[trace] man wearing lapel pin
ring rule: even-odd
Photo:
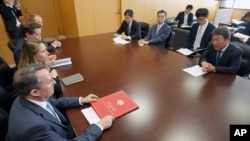
[[[241,64],[241,60],[243,52],[240,48],[230,42],[230,32],[228,28],[222,26],[215,29],[212,33],[212,42],[209,43],[207,48],[204,52],[200,58],[199,63],[202,67],[203,71],[210,72],[214,72],[232,74],[237,74]]]
[[[154,44],[160,47],[164,48],[166,44],[167,38],[169,37],[171,30],[171,28],[163,21],[165,21],[167,16],[167,12],[163,10],[161,10],[157,12],[157,21],[158,23],[152,26],[147,36],[143,39],[138,41],[139,46],[140,45],[149,44]]]
[[[38,64],[32,64],[17,71],[14,76],[14,85],[19,95],[14,102],[11,109],[9,117],[8,133],[7,138],[8,141],[65,141],[69,140],[82,141],[93,141],[97,140],[102,133],[105,128],[110,128],[112,124],[113,118],[112,116],[106,116],[99,121],[99,122],[95,124],[91,124],[85,131],[78,136],[75,136],[75,134],[67,119],[58,109],[62,110],[67,108],[78,107],[84,104],[99,99],[95,94],[90,94],[86,97],[64,97],[56,99],[50,98],[54,91],[54,87],[55,81],[51,77],[50,73],[45,66]]]

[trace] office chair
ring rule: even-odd
[[[232,42],[234,44],[240,47],[243,51],[242,59],[241,61],[241,65],[239,70],[237,74],[238,75],[248,79],[250,79],[249,75],[250,73],[250,45],[245,44],[240,42],[234,42],[236,41]]]
[[[150,25],[148,23],[144,22],[138,22],[140,26],[141,30],[141,33],[142,39],[148,34],[150,27]]]
[[[173,43],[175,36],[175,32],[173,31],[171,31],[169,37],[167,39],[166,43],[165,48],[171,49],[172,51],[173,47]]]
[[[179,28],[172,28],[172,31],[176,32],[175,33],[175,37],[173,41],[172,48],[173,46],[173,50],[178,50],[178,49],[183,47],[186,41],[188,35],[190,31],[188,30],[183,29]]]
[[[14,52],[14,51],[17,41],[17,39],[13,39],[9,40],[9,42],[7,44],[8,48],[12,51],[13,54]]]

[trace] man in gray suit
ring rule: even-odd
[[[64,141],[68,140],[83,141],[94,141],[98,139],[104,129],[111,127],[113,119],[113,116],[106,116],[99,121],[99,122],[95,124],[91,124],[83,133],[76,137],[73,130],[65,116],[61,113],[58,109],[62,110],[68,108],[74,107],[78,107],[84,104],[99,99],[95,94],[90,94],[86,97],[64,97],[56,99],[50,98],[54,91],[54,86],[55,82],[52,78],[48,70],[42,65],[37,64],[33,64],[17,71],[14,76],[14,85],[17,90],[19,95],[14,102],[11,109],[9,117],[9,122],[7,140],[10,141]]]
[[[160,47],[164,48],[166,44],[167,38],[169,37],[171,30],[171,29],[164,21],[166,20],[167,12],[163,10],[161,10],[157,12],[157,21],[158,23],[152,26],[149,32],[145,38],[143,39],[138,41],[139,45],[150,44],[154,44]]]

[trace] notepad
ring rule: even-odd
[[[69,86],[68,85],[76,83],[84,80],[83,76],[79,73],[76,73],[78,74],[74,74],[63,78],[61,80],[65,86]]]
[[[118,44],[126,44],[130,42],[128,41],[127,41],[121,38],[121,36],[116,36],[118,37],[113,38],[113,41]]]
[[[54,64],[49,67],[54,68],[56,67],[68,65],[72,64],[71,59],[72,58],[64,58],[62,59],[57,59]]]
[[[182,70],[195,77],[196,77],[200,76],[207,73],[208,72],[205,72],[201,69],[203,68],[198,65],[195,65],[195,66],[184,69]]]

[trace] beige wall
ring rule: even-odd
[[[122,11],[124,11],[129,8],[134,10],[135,15],[135,19],[138,21],[144,21],[149,23],[152,24],[156,23],[156,15],[157,11],[162,9],[167,11],[168,14],[167,17],[176,17],[178,13],[179,12],[185,10],[185,8],[187,4],[191,4],[194,6],[193,13],[199,8],[204,8],[204,7],[208,8],[210,13],[209,16],[209,20],[213,22],[215,15],[218,3],[218,1],[210,0],[153,0],[155,1],[149,0],[123,0],[121,6],[122,4]]]

